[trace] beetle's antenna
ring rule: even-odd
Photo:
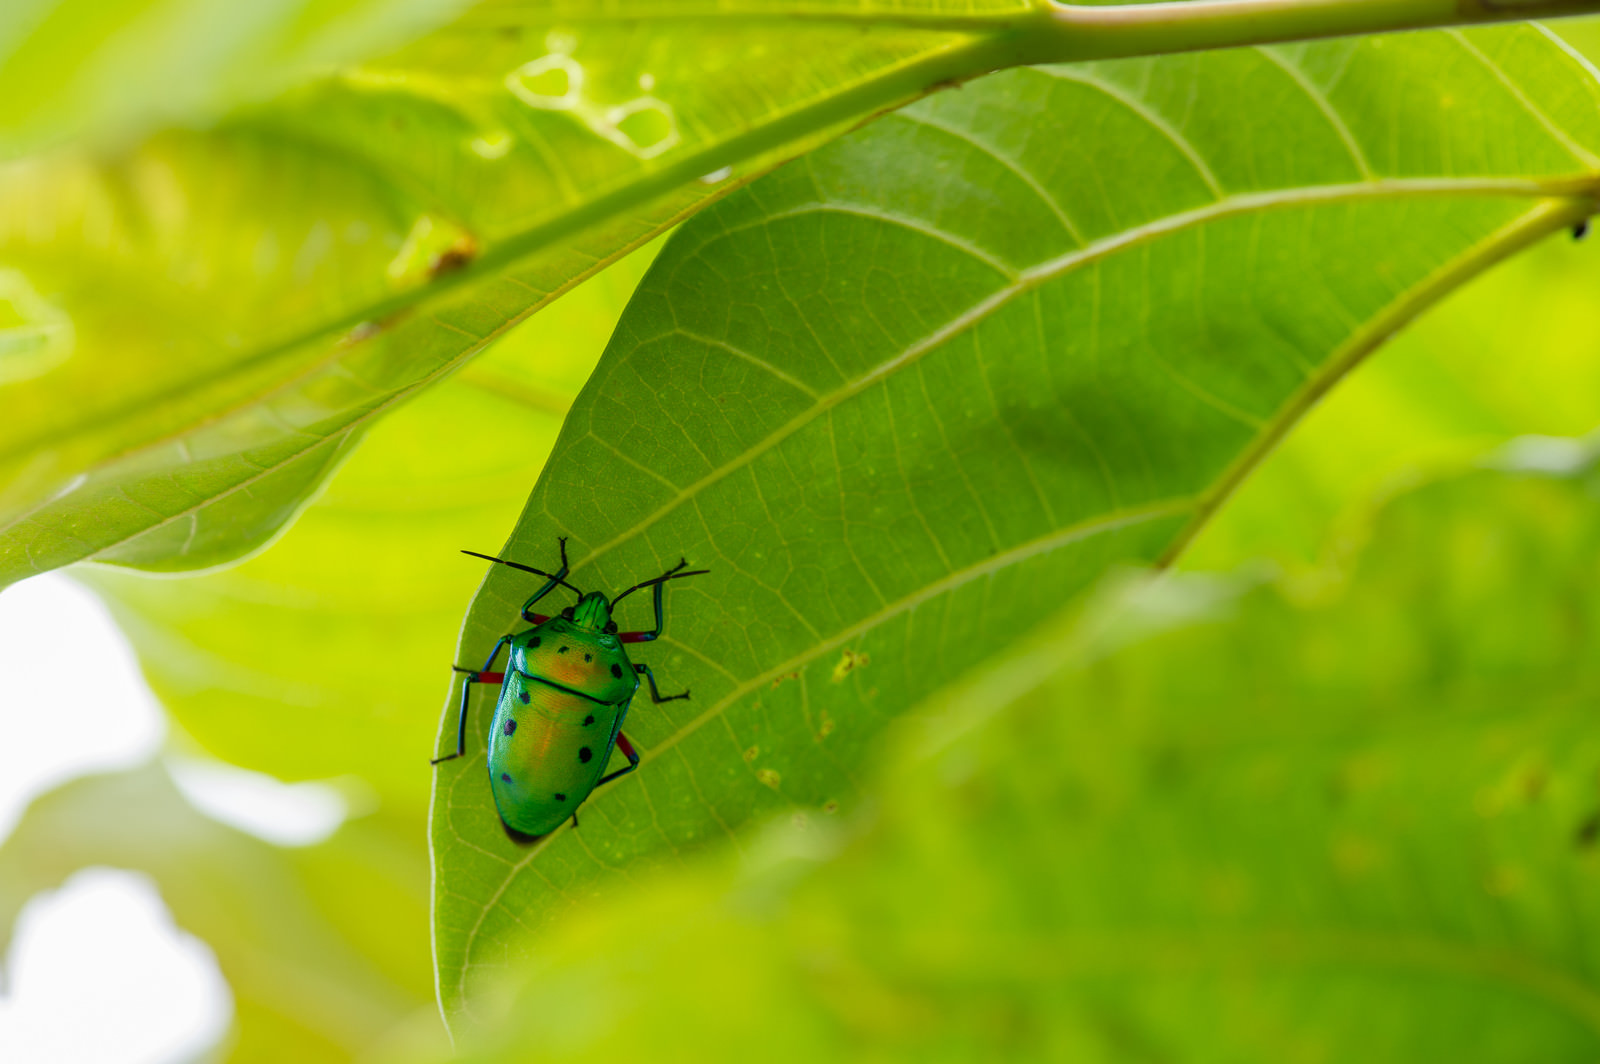
[[[581,597],[585,593],[554,574],[532,567],[523,564],[468,550],[462,550],[461,553],[487,560],[553,580],[560,585],[565,587]]]
[[[637,584],[618,595],[610,602],[613,610],[619,602],[628,595],[643,588],[661,584],[669,580],[705,574],[711,570],[697,570],[684,572],[678,571],[687,563],[681,560],[679,565],[664,575]]]

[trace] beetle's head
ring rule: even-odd
[[[576,605],[563,611],[563,616],[572,621],[582,629],[597,631],[613,630],[611,619],[611,604],[603,593],[597,592],[584,593]]]

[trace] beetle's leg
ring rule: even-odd
[[[664,628],[664,582],[657,582],[653,588],[653,600],[655,619],[655,626],[653,630],[621,633],[619,637],[621,642],[625,643],[653,641],[660,636]],[[680,559],[679,563],[671,568],[659,579],[663,581],[688,565],[686,559]]]
[[[547,616],[530,613],[530,609],[534,604],[561,584],[568,574],[570,569],[565,549],[566,537],[558,537],[558,543],[561,560],[561,565],[557,572],[534,594],[525,602],[521,612],[523,618],[530,623],[539,624],[547,620]]]
[[[605,776],[595,785],[597,787],[637,769],[640,763],[639,755],[624,733],[619,731],[616,738],[616,748],[622,752],[628,759],[629,765]]]
[[[504,674],[489,671],[501,648],[511,642],[512,636],[506,634],[495,644],[482,669],[475,672],[456,666],[451,666],[455,671],[469,673],[463,686],[458,723],[458,744],[455,753],[432,759],[429,764],[434,765],[463,755],[470,695],[473,683],[501,682]]]
[[[657,704],[669,701],[689,698],[690,693],[687,689],[681,694],[670,696],[661,696],[657,687],[655,678],[649,666],[642,664],[634,664],[635,672],[643,675],[647,678],[653,702]]]

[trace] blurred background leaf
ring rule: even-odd
[[[464,0],[309,0],[288,4],[271,0],[9,0],[0,10],[0,97],[7,105],[0,113],[0,160],[80,141],[101,146],[129,140],[153,125],[198,123],[215,116],[229,105],[257,100],[344,61],[362,58],[434,26],[464,5]]]
[[[693,690],[694,702],[640,707],[628,728],[645,753],[645,769],[589,800],[583,828],[558,830],[523,851],[502,836],[479,759],[490,698],[479,698],[466,759],[441,766],[433,816],[439,985],[447,1014],[473,1013],[476,975],[518,955],[520,937],[586,897],[710,841],[738,840],[740,825],[785,809],[853,806],[887,720],[994,652],[1116,563],[1153,564],[1180,548],[1241,477],[1342,374],[1419,311],[1496,259],[1587,214],[1589,201],[1561,196],[1590,182],[1600,122],[1594,73],[1536,29],[1522,28],[1396,37],[1002,73],[913,105],[762,180],[686,224],[636,294],[502,556],[551,566],[556,535],[569,536],[575,584],[616,591],[684,557],[713,573],[674,590],[666,638],[641,652],[668,686]],[[458,660],[477,662],[509,627],[532,585],[518,573],[492,572],[466,620]],[[440,752],[454,742],[455,695],[441,721]]]
[[[408,1046],[444,1045],[432,993],[427,944],[426,857],[417,844],[415,818],[382,813],[350,822],[324,843],[302,849],[283,849],[219,824],[193,809],[158,763],[140,769],[79,779],[34,802],[17,830],[0,846],[0,949],[10,939],[17,914],[33,894],[57,886],[82,867],[111,866],[143,872],[154,880],[179,924],[209,944],[234,993],[236,1012],[230,1061],[349,1061],[403,1032]]]
[[[1343,1061],[1582,1061],[1600,1046],[1596,944],[1586,930],[1600,920],[1600,745],[1591,722],[1600,683],[1600,483],[1590,451],[1568,476],[1482,470],[1419,487],[1385,506],[1355,576],[1320,606],[1298,606],[1292,588],[1239,575],[1227,586],[1183,573],[1106,599],[1081,622],[1061,619],[885,744],[880,802],[840,824],[809,810],[775,823],[742,861],[722,855],[656,874],[549,927],[517,993],[498,1002],[502,1028],[480,1038],[469,1060],[717,1059]],[[1106,627],[1159,632],[1093,661]]]
[[[0,582],[87,558],[158,570],[205,568],[257,548],[283,526],[375,421],[575,283],[750,176],[934,85],[1016,60],[1013,23],[1032,8],[1014,0],[919,8],[850,4],[800,10],[781,2],[663,9],[651,3],[530,5],[509,1],[476,4],[453,23],[406,45],[235,110],[206,130],[172,128],[109,152],[61,151],[0,166],[0,399],[10,414],[0,426]],[[188,26],[196,50],[215,44],[214,60],[271,44],[281,24],[263,25],[234,39],[202,19]]]

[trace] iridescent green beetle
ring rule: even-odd
[[[457,752],[432,760],[434,765],[464,754],[469,699],[474,683],[500,683],[500,692],[489,734],[487,759],[491,789],[504,829],[515,842],[531,842],[568,820],[596,787],[638,768],[640,757],[621,729],[643,674],[655,704],[689,697],[689,692],[661,697],[649,665],[631,663],[622,644],[656,640],[664,629],[664,584],[670,580],[702,574],[709,570],[685,571],[685,560],[662,575],[633,586],[610,600],[601,592],[584,592],[564,580],[569,571],[564,538],[560,539],[561,567],[555,574],[468,550],[464,553],[548,578],[546,583],[522,606],[521,616],[535,627],[500,638],[480,671],[454,666],[468,675],[461,696]],[[619,633],[611,611],[628,595],[647,586],[654,589],[655,629]],[[579,595],[578,603],[555,616],[535,615],[530,608],[559,585]],[[627,758],[629,765],[603,776],[615,747]],[[489,671],[502,647],[511,647],[505,672]]]

